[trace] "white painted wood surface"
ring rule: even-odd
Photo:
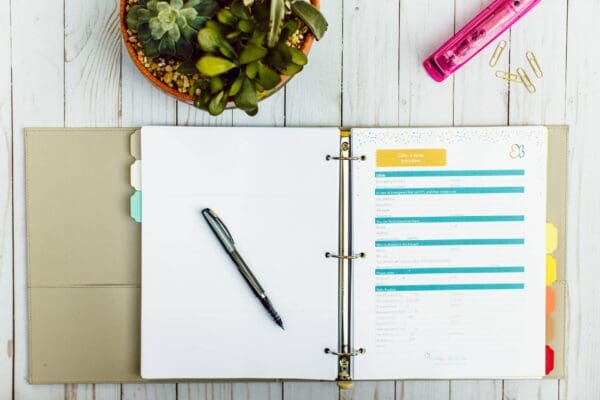
[[[314,46],[308,67],[283,90],[260,105],[260,114],[253,119],[238,111],[228,111],[216,118],[163,95],[141,77],[123,50],[119,38],[117,0],[94,0],[86,1],[0,0],[0,399],[163,399],[170,400],[215,399],[439,399],[504,399],[509,400],[550,399],[591,400],[600,399],[600,271],[596,266],[600,255],[600,136],[597,132],[600,104],[600,54],[595,43],[600,36],[600,0],[546,0],[504,37],[510,44],[498,68],[512,69],[525,64],[524,52],[533,49],[544,67],[544,80],[535,80],[538,91],[532,96],[519,85],[511,85],[495,78],[487,63],[491,48],[441,85],[429,80],[420,65],[424,57],[486,4],[489,0],[322,0],[322,6],[331,26],[325,38]],[[146,124],[213,125],[289,125],[401,126],[505,124],[570,124],[568,272],[569,278],[568,379],[557,381],[406,381],[358,382],[352,391],[340,392],[335,384],[303,382],[110,385],[28,385],[27,380],[27,327],[23,128],[29,126],[138,126]]]

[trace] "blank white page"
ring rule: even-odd
[[[326,160],[326,155],[339,152],[339,130],[335,128],[214,128],[144,127],[141,136],[142,180],[142,309],[141,374],[143,378],[269,378],[334,379],[336,375],[336,358],[323,352],[324,347],[335,347],[337,338],[337,264],[324,257],[324,253],[337,247],[338,164]],[[278,327],[254,295],[202,217],[201,209],[212,208],[228,227],[239,251],[265,290],[285,324],[285,332]]]
[[[545,316],[545,253],[547,128],[542,127],[354,129],[351,136],[354,155],[366,155],[366,161],[353,163],[354,250],[366,252],[367,256],[354,263],[355,346],[368,348],[366,354],[358,356],[354,364],[356,379],[417,379],[539,377],[544,376]]]

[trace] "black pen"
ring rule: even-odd
[[[230,257],[249,286],[276,323],[284,330],[283,321],[274,308],[267,296],[264,290],[243,259],[235,247],[233,239],[228,229],[215,212],[208,208],[206,208],[201,212],[213,232],[216,236]]]

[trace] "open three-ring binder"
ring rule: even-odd
[[[353,380],[390,379],[517,378],[564,377],[565,256],[566,127],[392,128],[309,128],[200,128],[148,127],[136,132],[124,129],[27,130],[27,212],[29,260],[30,378],[31,383],[270,379],[337,380],[340,387],[350,387]],[[193,213],[205,205],[215,209],[231,229],[237,245],[283,318],[287,329],[283,333],[264,313],[223,253],[210,241],[200,216]],[[80,364],[81,357],[94,362]]]

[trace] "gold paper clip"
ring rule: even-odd
[[[501,40],[494,51],[489,62],[489,66],[494,68],[497,64],[503,52],[507,45],[507,43],[505,40]]]
[[[517,67],[517,72],[522,82],[530,93],[534,93],[536,92],[536,88],[529,77],[525,70],[523,68],[519,67],[518,69]]]
[[[513,82],[521,82],[521,80],[518,74],[505,71],[498,70],[495,74],[498,78]]]
[[[539,63],[534,53],[530,51],[529,51],[527,52],[526,53],[526,57],[534,73],[537,78],[542,78],[543,76],[543,72]]]

